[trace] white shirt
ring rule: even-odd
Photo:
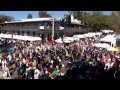
[[[26,62],[26,60],[24,58],[23,61],[24,65]]]
[[[40,71],[37,69],[35,69],[34,74],[34,79],[39,79]]]

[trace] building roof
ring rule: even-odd
[[[5,23],[21,23],[21,22],[40,22],[40,21],[52,21],[53,20],[53,18],[32,18],[32,19],[23,19],[23,20],[18,20],[18,21],[5,22]],[[4,24],[4,23],[3,24]]]

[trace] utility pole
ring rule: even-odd
[[[52,28],[52,40],[54,40],[54,26],[55,22],[54,19],[54,12],[53,14],[53,18],[52,21],[53,19]]]

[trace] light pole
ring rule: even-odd
[[[54,16],[54,11],[53,13],[53,17],[52,21],[53,19],[52,23],[53,21],[52,26],[52,40],[54,40],[54,23],[55,25]]]

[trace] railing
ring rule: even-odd
[[[52,30],[52,27],[46,28],[48,27],[44,27],[44,29],[40,29],[39,26],[3,26],[2,28],[1,26],[1,30]]]
[[[44,29],[40,29],[39,26],[5,26],[1,27],[1,30],[52,30],[52,26],[51,25],[48,29],[48,27],[44,27]],[[66,32],[88,32],[90,30],[86,29],[74,28],[71,28],[65,27],[63,31]],[[59,30],[59,28],[57,27],[54,29]]]
[[[39,27],[37,26],[5,26],[1,28],[5,30],[18,29],[18,30],[21,29],[39,29]]]
[[[74,28],[66,28],[65,27],[64,32],[88,32],[89,30],[88,29],[84,29]]]

